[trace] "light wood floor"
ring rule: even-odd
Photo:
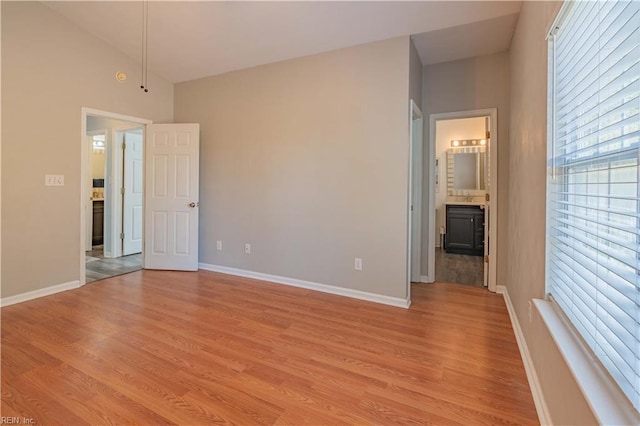
[[[314,425],[363,424],[538,424],[537,416],[503,298],[479,288],[448,284],[414,285],[411,309],[407,310],[299,289],[203,271],[195,273],[141,271],[86,285],[79,289],[7,307],[1,309],[2,345],[2,416],[26,416],[41,424],[174,424],[189,425],[216,423]]]

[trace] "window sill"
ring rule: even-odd
[[[626,397],[609,376],[600,364],[578,336],[554,302],[537,299],[533,299],[534,304],[557,346],[590,407],[601,425],[640,425],[640,416]]]

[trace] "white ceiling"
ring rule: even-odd
[[[235,1],[149,1],[148,69],[172,82],[180,82],[231,71],[404,35],[412,35],[424,65],[508,50],[521,2],[517,1],[428,1],[424,2],[340,1],[255,2]],[[141,59],[142,3],[125,1],[47,2],[46,5],[88,31],[136,60]]]

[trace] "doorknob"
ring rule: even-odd
[[[192,202],[188,204],[189,207],[194,208],[197,206],[199,206],[199,201],[198,203],[194,202]]]

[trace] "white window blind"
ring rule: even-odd
[[[640,411],[640,207],[639,199],[640,95],[640,1],[617,1],[599,2],[585,1],[581,2],[566,2],[560,19],[552,35],[551,85],[548,195],[547,210],[547,288],[607,370],[636,408]]]

